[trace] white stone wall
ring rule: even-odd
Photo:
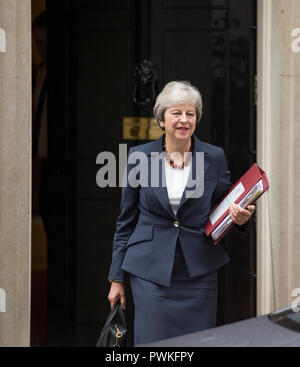
[[[31,0],[0,0],[0,27],[4,30],[6,42],[5,52],[0,52],[0,290],[0,298],[0,346],[28,346],[30,342],[30,289],[31,207],[31,79]]]
[[[300,52],[294,52],[291,46],[295,39],[292,35],[293,30],[300,27],[300,0],[258,0],[258,111],[257,142],[258,163],[267,171],[271,186],[268,194],[258,203],[257,250],[257,256],[258,314],[263,314],[291,305],[296,299],[294,290],[298,288],[300,297],[300,166],[300,105],[299,101],[300,93]]]

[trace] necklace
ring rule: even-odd
[[[190,161],[193,153],[193,144],[193,139],[191,139],[191,143],[190,147],[189,152],[191,152],[192,154],[188,154],[187,159],[184,161],[183,161],[182,165],[177,165],[174,161],[170,156],[168,152],[166,150],[165,137],[164,135],[163,142],[163,150],[166,154],[165,153],[165,158],[168,162],[171,167],[175,169],[183,169]]]

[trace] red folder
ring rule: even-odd
[[[254,197],[254,198],[247,206],[254,203],[269,187],[268,179],[266,174],[255,162],[246,173],[235,183],[231,189],[214,207],[210,213],[207,221],[205,225],[205,230],[208,237],[218,228],[222,233],[217,239],[214,239],[214,244],[217,244],[226,234],[235,223],[232,223],[222,232],[221,225],[226,227],[226,218],[229,218],[229,204],[234,203],[239,204],[247,201],[249,193],[251,198],[251,193],[254,189],[254,187],[259,185],[260,190]]]

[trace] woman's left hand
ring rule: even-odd
[[[234,223],[238,225],[242,225],[246,223],[250,218],[254,212],[255,210],[255,205],[250,205],[245,209],[241,208],[238,204],[233,204],[235,203],[231,204],[229,213],[230,217]]]

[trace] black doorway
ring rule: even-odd
[[[137,105],[133,101],[134,82],[133,73],[136,66],[144,59],[149,60],[156,66],[158,74],[157,87],[159,91],[166,82],[173,80],[189,80],[198,87],[203,97],[204,107],[203,117],[195,133],[200,139],[224,148],[233,182],[256,161],[256,123],[255,90],[256,58],[256,0],[207,0],[164,0],[158,1],[142,0],[72,0],[47,1],[48,23],[48,110],[50,154],[62,177],[60,194],[63,198],[63,210],[61,214],[63,226],[62,240],[54,250],[53,260],[49,265],[48,282],[56,291],[56,298],[49,301],[54,310],[49,309],[52,324],[47,326],[51,332],[46,344],[89,346],[95,345],[98,334],[109,310],[107,297],[109,289],[107,278],[110,263],[115,222],[119,212],[121,188],[99,188],[96,184],[96,174],[99,168],[96,164],[96,156],[103,151],[109,151],[118,156],[119,143],[127,144],[128,148],[147,141],[139,140],[124,140],[122,133],[122,117],[127,116],[152,116],[151,108]],[[251,222],[249,236],[232,231],[222,243],[232,260],[219,273],[219,292],[218,325],[256,316],[256,280],[255,219]],[[133,302],[127,285],[127,315],[131,324],[133,319]],[[56,327],[54,320],[58,314],[57,324],[66,324],[65,328]]]

